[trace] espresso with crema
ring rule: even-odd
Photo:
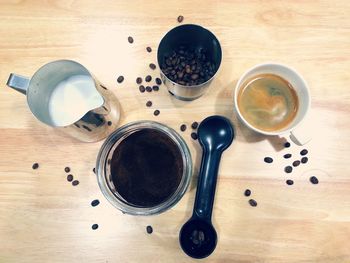
[[[248,79],[242,86],[238,95],[238,107],[243,118],[253,126],[258,129],[269,132],[279,131],[287,128],[293,121],[298,111],[299,103],[297,93],[289,82],[279,76],[272,74],[260,74]]]

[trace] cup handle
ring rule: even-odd
[[[305,126],[301,126],[294,129],[294,130],[290,132],[290,139],[296,144],[300,146],[302,146],[306,144],[311,141],[311,138],[310,129],[306,129]]]
[[[27,87],[28,89],[30,79],[26,77],[12,73],[11,73],[9,77],[6,85],[12,88],[25,95],[26,95]]]

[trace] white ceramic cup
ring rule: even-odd
[[[298,144],[302,145],[308,142],[310,138],[302,137],[299,133],[295,132],[297,127],[304,119],[310,107],[310,98],[309,89],[306,82],[301,75],[291,68],[285,65],[276,63],[263,63],[255,66],[247,71],[241,76],[236,85],[234,96],[234,106],[237,113],[240,119],[247,127],[256,132],[266,135],[270,135],[274,136],[279,135],[291,134],[291,139]],[[281,77],[290,83],[296,92],[298,99],[299,105],[297,113],[293,121],[283,129],[275,131],[265,131],[255,127],[246,120],[242,115],[238,106],[238,97],[239,91],[243,88],[243,84],[249,79],[255,76],[262,74],[273,74],[277,75]]]

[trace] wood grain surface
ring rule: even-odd
[[[181,133],[179,127],[215,114],[227,116],[235,125],[236,139],[230,148],[224,153],[220,168],[213,214],[213,223],[218,233],[218,244],[214,254],[201,262],[350,262],[350,176],[349,171],[350,137],[350,1],[329,1],[229,1],[95,1],[71,0],[41,1],[1,0],[0,6],[0,262],[196,262],[183,253],[178,243],[178,234],[181,227],[191,214],[195,195],[197,176],[201,153],[198,143],[190,138],[191,128]],[[190,148],[196,168],[190,188],[177,205],[161,215],[146,217],[126,216],[111,206],[100,192],[93,169],[101,143],[81,143],[37,121],[27,107],[25,97],[4,85],[12,71],[29,77],[42,65],[50,61],[63,58],[76,60],[83,64],[119,98],[122,108],[121,125],[138,120],[157,120],[179,131]],[[267,61],[281,62],[296,68],[305,78],[310,88],[312,105],[307,124],[313,140],[307,144],[309,162],[296,168],[291,174],[284,173],[284,167],[300,157],[299,153],[303,148],[293,144],[289,149],[282,148],[287,137],[265,137],[254,134],[241,125],[233,111],[233,90],[238,79],[250,66]],[[219,73],[206,95],[192,102],[181,102],[171,97],[163,85],[158,93],[139,93],[135,80],[138,76],[159,75],[159,70],[149,70],[148,64],[156,61],[157,45],[164,34],[178,23],[176,19],[179,14],[185,16],[184,23],[197,23],[209,29],[220,39],[223,51],[223,59]],[[72,173],[81,183],[74,187],[66,180],[65,166],[71,167]],[[247,187],[252,190],[252,196],[258,203],[258,207],[251,207],[243,193]],[[311,185],[308,178],[313,175],[318,177],[319,185]],[[274,162],[268,165],[262,161],[265,156],[273,156]],[[116,79],[119,75],[126,76],[123,84],[117,84]],[[102,204],[92,208],[90,202],[98,198]],[[146,233],[146,225],[151,225],[155,231],[150,235]],[[286,179],[294,179],[294,186],[285,185]],[[293,153],[290,161],[283,158],[284,153]],[[145,102],[152,99],[153,108],[146,108]],[[128,44],[127,36],[134,36],[134,44]],[[34,162],[39,162],[39,169],[31,170]],[[160,109],[160,116],[152,116],[155,109]],[[94,231],[90,227],[96,222],[100,227]],[[154,50],[150,53],[145,52],[147,45]]]

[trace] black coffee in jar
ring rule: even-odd
[[[163,61],[161,65],[161,69],[166,76],[171,80],[181,85],[190,86],[199,85],[209,80],[215,73],[217,68],[215,63],[211,59],[207,52],[204,48],[196,48],[189,46],[181,46],[177,49],[172,51],[172,53],[165,55]]]
[[[123,199],[132,205],[140,207],[153,207],[162,203],[174,194],[180,183],[182,176],[184,167],[181,153],[179,148],[171,138],[163,132],[150,128],[140,130],[133,133],[123,139],[114,151],[111,163],[111,169],[112,181],[116,190]]]

